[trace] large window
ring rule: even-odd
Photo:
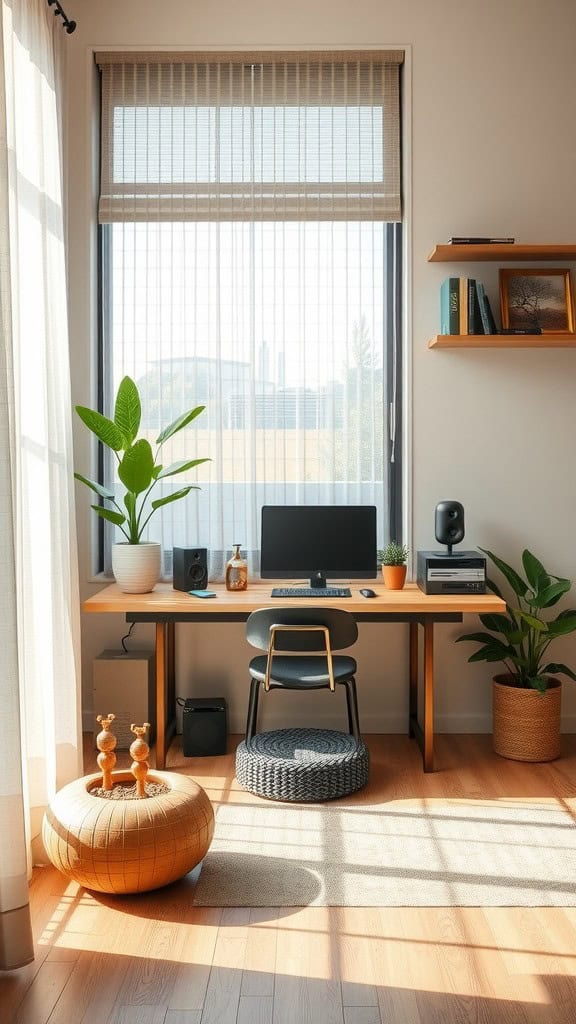
[[[103,284],[103,410],[110,415],[118,381],[127,373],[137,381],[143,398],[143,429],[152,442],[162,427],[191,406],[206,405],[204,414],[176,438],[166,460],[209,456],[211,461],[190,477],[201,489],[152,518],[149,537],[162,542],[168,574],[172,546],[205,546],[211,551],[211,577],[220,576],[232,542],[241,542],[257,571],[260,509],[264,503],[376,503],[382,540],[387,536],[398,505],[397,387],[400,368],[399,66],[401,54],[206,55],[125,57],[99,55],[103,81],[101,221]]]

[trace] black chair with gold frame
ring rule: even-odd
[[[358,629],[355,619],[349,612],[340,609],[311,607],[301,608],[274,607],[257,610],[248,617],[246,629],[247,640],[253,646],[267,652],[252,659],[249,665],[251,685],[246,731],[246,744],[250,744],[257,730],[258,703],[260,690],[284,689],[305,691],[317,689],[327,689],[334,692],[338,683],[345,687],[346,695],[349,733],[359,742],[360,734],[355,676],[357,669],[356,660],[350,656],[332,653],[352,646],[358,638]]]
[[[236,776],[241,786],[257,795],[273,799],[303,802],[314,802],[342,797],[364,786],[368,779],[369,755],[360,733],[355,677],[357,665],[353,657],[333,652],[348,648],[356,642],[358,630],[354,617],[344,609],[308,607],[267,607],[253,612],[247,620],[246,634],[250,645],[267,652],[251,659],[249,666],[251,682],[245,739],[239,744],[236,754]],[[257,728],[259,693],[280,689],[305,691],[324,689],[335,692],[339,684],[345,688],[349,732],[315,728],[288,728],[258,733]]]

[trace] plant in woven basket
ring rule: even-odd
[[[408,547],[391,540],[383,549],[377,551],[377,560],[379,565],[398,566],[405,565],[408,555]]]
[[[514,595],[515,602],[506,602],[506,614],[488,614],[479,616],[482,624],[488,632],[476,632],[460,636],[456,642],[471,641],[481,645],[469,658],[469,662],[483,661],[504,664],[507,675],[506,684],[512,687],[535,690],[545,693],[551,676],[562,674],[576,680],[575,672],[563,663],[548,661],[550,646],[556,638],[566,635],[576,630],[576,609],[565,609],[553,618],[544,615],[545,611],[555,606],[571,588],[572,581],[550,574],[527,548],[522,553],[522,564],[525,578],[490,550],[480,549],[488,556],[506,580]],[[488,577],[487,586],[492,592],[504,599],[498,585]]]

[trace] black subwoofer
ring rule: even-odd
[[[173,588],[182,591],[207,589],[208,581],[207,558],[207,548],[201,548],[187,549],[175,547],[173,551]]]
[[[184,703],[183,716],[183,756],[204,756],[221,755],[227,753],[227,707],[225,698],[187,698]]]

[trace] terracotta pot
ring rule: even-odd
[[[543,694],[536,690],[520,688],[510,685],[511,676],[504,674],[493,677],[493,749],[499,755],[510,759],[529,762],[544,762],[556,759],[560,753],[561,684],[559,679],[549,678],[547,691]]]
[[[386,588],[390,590],[402,590],[405,584],[407,569],[406,565],[395,566],[389,565],[382,565],[382,574]]]

